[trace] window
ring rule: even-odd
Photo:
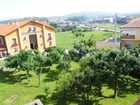
[[[14,52],[17,52],[18,50],[18,48],[14,48]]]
[[[49,46],[53,45],[52,44],[52,41],[49,41]]]
[[[28,32],[35,32],[36,30],[36,29],[35,25],[29,25],[28,28]]]
[[[127,32],[126,36],[130,35],[128,34]]]
[[[51,33],[49,33],[48,36],[48,41],[51,40],[52,40]]]
[[[31,32],[32,28],[30,27],[28,27],[28,32]]]
[[[16,38],[12,38],[12,45],[17,45]]]
[[[32,27],[33,32],[36,31],[36,27],[34,27],[36,26]]]
[[[4,38],[0,37],[0,45],[3,45],[3,39]]]

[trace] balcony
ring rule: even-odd
[[[15,47],[19,46],[17,45],[19,44],[15,43],[11,45],[12,48]]]
[[[135,39],[135,35],[122,35],[121,38],[124,39]]]
[[[6,50],[6,45],[2,44],[0,44],[0,51]]]

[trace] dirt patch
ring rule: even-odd
[[[13,103],[16,99],[18,96],[19,95],[14,95],[10,97],[3,102],[5,105],[9,105]]]

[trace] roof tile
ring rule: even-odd
[[[13,22],[6,24],[0,24],[0,35],[2,36],[4,36],[9,35],[7,34],[15,30],[19,27],[21,27],[26,24],[30,22],[36,22],[36,23],[44,25],[50,28],[55,29],[47,24],[47,23],[39,21],[27,20],[23,21],[17,22],[17,25],[15,20],[15,22]]]
[[[140,17],[129,21],[128,23],[121,27],[124,28],[139,28],[140,26]]]

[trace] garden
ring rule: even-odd
[[[8,105],[6,104],[15,105],[23,105],[32,101],[36,99],[40,99],[44,105],[132,105],[138,100],[140,92],[140,79],[138,74],[140,69],[140,48],[122,49],[99,49],[101,50],[95,48],[95,38],[91,38],[91,34],[83,35],[78,33],[77,35],[70,35],[71,40],[68,37],[70,47],[66,50],[67,47],[62,47],[66,44],[61,44],[61,40],[64,43],[68,43],[64,37],[57,35],[56,38],[60,38],[57,47],[48,48],[47,51],[42,53],[36,50],[32,50],[22,51],[15,55],[9,55],[4,61],[0,61],[1,68],[0,77],[0,105]],[[77,39],[75,43],[71,38]],[[101,40],[100,35],[97,38]],[[63,34],[67,35],[66,32]],[[94,36],[96,35],[94,32]]]

